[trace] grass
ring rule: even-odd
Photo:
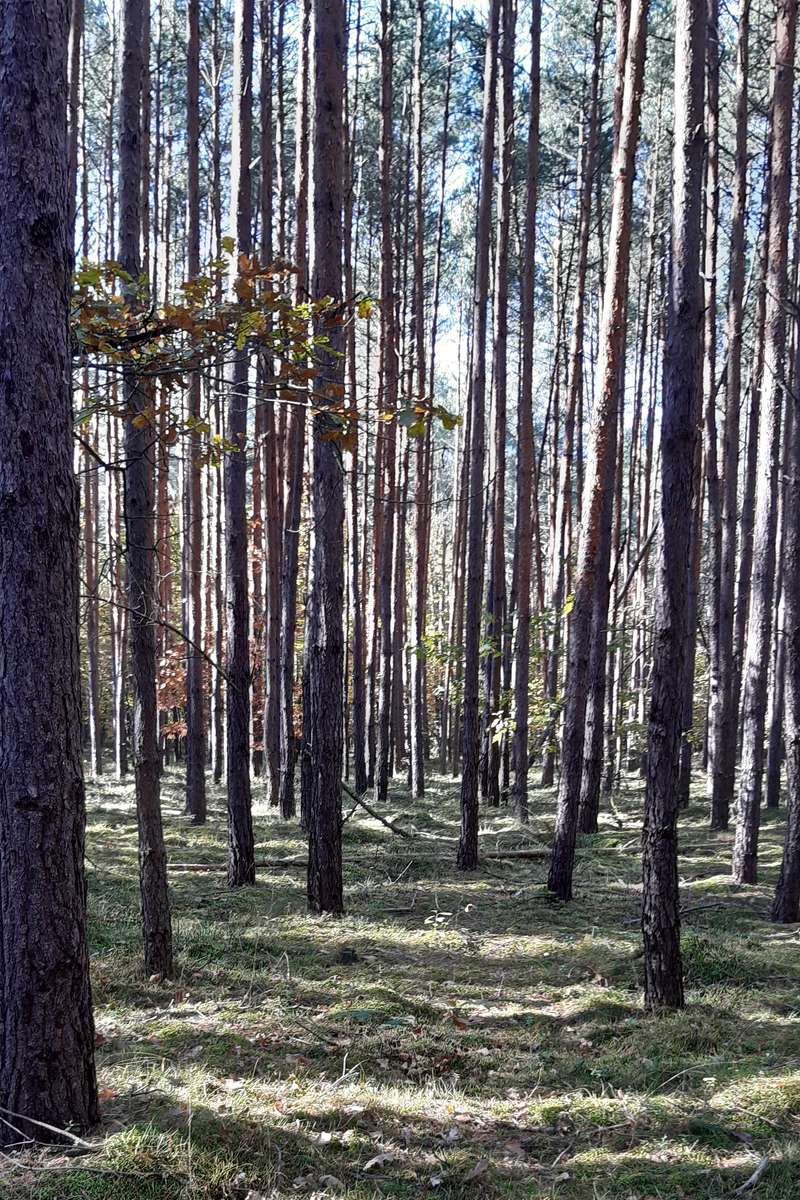
[[[708,833],[700,793],[682,820],[681,858],[687,1010],[658,1020],[642,1012],[638,926],[640,787],[631,777],[599,833],[579,846],[575,902],[554,906],[543,891],[547,860],[489,860],[474,874],[461,875],[454,867],[458,791],[451,780],[433,777],[423,806],[396,789],[387,813],[414,833],[404,840],[368,817],[353,816],[345,827],[347,917],[336,921],[306,915],[302,866],[260,871],[257,886],[230,893],[220,871],[172,874],[176,977],[169,981],[145,979],[140,966],[135,826],[130,788],[105,780],[90,792],[88,844],[93,979],[103,1120],[95,1153],[76,1159],[53,1150],[1,1163],[0,1196],[41,1200],[233,1200],[294,1197],[494,1197],[578,1200],[708,1200],[731,1196],[766,1155],[770,1162],[753,1190],[759,1200],[794,1200],[800,1193],[800,958],[797,929],[773,927],[764,919],[781,854],[782,817],[765,814],[760,886],[736,889],[729,881],[730,835]],[[213,793],[208,826],[198,831],[182,815],[181,777],[170,770],[164,780],[165,823],[172,862],[225,862],[223,795]],[[531,826],[520,828],[505,808],[482,816],[483,849],[548,845],[553,795],[535,793]],[[255,823],[260,860],[304,854],[298,830],[259,805]]]

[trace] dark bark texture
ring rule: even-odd
[[[764,361],[764,383],[759,430],[753,545],[753,572],[743,680],[743,732],[741,777],[736,832],[733,850],[733,876],[737,883],[756,883],[757,860],[763,775],[769,653],[774,587],[781,416],[785,388],[787,261],[790,197],[793,73],[797,0],[777,0],[775,7],[775,61],[769,165],[770,192],[767,249]]]
[[[250,690],[247,504],[247,464],[246,459],[249,365],[247,349],[235,352],[229,383],[226,419],[226,437],[238,449],[226,454],[224,472],[226,577],[227,585],[227,713],[226,772],[228,815],[228,882],[231,888],[255,882],[249,748]],[[233,146],[231,192],[234,198],[233,229],[237,252],[249,255],[252,248],[251,217],[252,99],[254,0],[237,0],[235,13]]]
[[[343,911],[341,831],[341,776],[343,760],[344,576],[344,474],[340,446],[328,435],[336,426],[324,410],[324,397],[335,403],[343,384],[343,339],[341,325],[322,322],[319,331],[329,337],[333,354],[321,355],[313,384],[320,408],[314,416],[312,454],[312,512],[314,531],[306,644],[307,681],[304,698],[304,805],[309,833],[307,892],[310,910],[337,914]],[[312,54],[313,104],[310,269],[312,295],[342,299],[342,267],[344,172],[343,96],[344,92],[345,16],[342,0],[312,0]]]
[[[125,489],[124,510],[130,619],[130,646],[133,689],[132,741],[136,785],[140,878],[145,971],[168,976],[172,971],[172,938],[166,860],[160,802],[160,763],[158,733],[156,635],[155,616],[155,527],[154,498],[156,431],[153,421],[143,417],[151,409],[151,399],[133,370],[127,367],[123,373],[125,409]],[[142,36],[144,0],[124,0],[119,145],[119,261],[134,281],[140,273],[141,189],[141,116],[140,91],[143,74]]]
[[[672,258],[662,401],[660,550],[657,577],[651,701],[649,715],[643,855],[642,923],[645,957],[645,1004],[649,1009],[677,1008],[683,1004],[677,857],[677,819],[679,803],[680,744],[684,718],[684,681],[691,631],[688,593],[694,505],[700,504],[694,488],[702,389],[703,300],[700,277],[704,138],[702,121],[707,20],[704,0],[679,0],[676,16],[675,75],[675,144],[673,162],[675,193],[673,209]]]
[[[29,1122],[41,1121],[58,1128],[89,1128],[98,1118],[86,924],[84,861],[84,794],[82,774],[78,629],[78,492],[73,472],[67,325],[72,228],[69,222],[66,109],[67,7],[65,0],[0,0],[0,209],[4,218],[0,245],[0,919],[0,1000],[3,1022],[0,1044],[0,1104],[23,1135],[57,1141],[59,1136]],[[4,1120],[0,1126],[1,1143],[19,1142],[20,1134]]]

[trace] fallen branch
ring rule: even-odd
[[[171,863],[167,864],[169,870],[183,872],[214,872],[227,870],[227,863],[212,862],[204,863]],[[256,870],[272,868],[307,866],[307,857],[280,858],[256,861],[255,866]]]
[[[768,1167],[770,1159],[765,1155],[759,1162],[756,1168],[750,1177],[741,1185],[734,1190],[734,1194],[740,1194],[755,1187]]]
[[[549,859],[551,855],[551,851],[547,849],[511,849],[507,850],[484,851],[480,853],[480,857],[486,859],[514,859],[537,860]]]
[[[342,782],[342,788],[355,804],[361,807],[371,816],[393,832],[399,835],[407,838],[411,836],[408,832],[387,819],[383,817],[368,805],[362,796],[357,795],[346,783]]]

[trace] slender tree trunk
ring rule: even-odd
[[[800,405],[797,398],[795,372],[795,386],[786,401],[791,405],[792,417],[789,423],[788,477],[785,494],[785,535],[783,551],[784,593],[783,653],[785,665],[785,716],[784,729],[787,775],[787,824],[781,869],[771,909],[772,921],[791,925],[800,919]]]
[[[359,440],[356,432],[351,455],[349,498],[349,517],[350,601],[352,612],[352,715],[354,782],[356,793],[360,795],[368,790],[366,755],[366,651],[363,603],[359,483],[360,470]],[[353,230],[355,195],[354,163],[359,105],[359,82],[361,31],[361,0],[358,0],[356,12],[355,75],[351,102],[349,90],[347,94],[352,113],[348,125],[345,220],[344,227],[344,266],[346,295],[351,298],[355,293],[355,260],[358,254],[358,226]],[[347,360],[349,401],[352,408],[358,408],[358,370],[355,322],[349,322],[347,334]]]
[[[647,0],[635,0],[631,13],[618,149],[615,157],[611,224],[592,433],[592,444],[584,485],[582,519],[567,670],[561,780],[559,790],[555,840],[548,884],[551,891],[562,900],[571,899],[575,844],[580,793],[591,640],[600,638],[599,617],[608,608],[610,543],[619,393],[625,344],[624,311],[627,297],[632,191],[645,60]],[[605,639],[605,620],[601,633]]]
[[[520,820],[528,820],[528,722],[529,700],[533,514],[532,507],[536,502],[533,488],[534,474],[533,383],[534,311],[534,269],[536,249],[536,219],[539,165],[541,0],[533,0],[531,16],[531,66],[523,252],[520,273],[520,300],[522,332],[518,418],[516,541],[517,555],[516,637],[514,660],[514,731],[512,749],[512,767],[514,774],[514,805]]]
[[[155,563],[154,487],[155,467],[155,428],[152,420],[142,418],[149,408],[148,397],[134,371],[129,368],[124,372],[125,411],[125,519],[133,692],[133,718],[132,741],[135,769],[145,970],[149,974],[172,974],[172,941],[166,859],[160,803],[154,567]],[[142,82],[142,29],[144,0],[124,0],[122,68],[120,95],[119,173],[120,218],[119,223],[119,261],[134,281],[140,273],[141,189],[140,93]]]
[[[488,640],[489,644],[487,690],[487,798],[490,806],[500,806],[501,742],[492,729],[493,724],[501,715],[502,648],[507,601],[505,553],[505,508],[508,363],[509,253],[514,145],[514,103],[513,86],[515,31],[515,12],[512,0],[501,0],[498,94],[499,126],[499,177],[494,289],[494,410],[489,532],[489,575],[487,585]]]
[[[483,111],[475,266],[471,394],[471,431],[469,451],[468,509],[466,547],[466,609],[464,635],[463,712],[463,770],[461,786],[461,829],[457,860],[459,870],[475,869],[478,859],[478,804],[480,720],[479,707],[479,673],[483,560],[483,529],[487,311],[489,287],[494,143],[494,129],[497,109],[496,90],[499,22],[502,0],[490,0],[485,61]]]
[[[287,481],[281,588],[279,800],[282,817],[289,820],[295,813],[294,773],[295,759],[294,711],[295,645],[297,617],[297,582],[305,450],[306,396],[293,396],[287,423]],[[296,297],[299,304],[306,298],[307,286],[309,104],[309,42],[311,22],[310,0],[303,0],[296,112],[295,203],[294,259],[297,270]]]
[[[205,770],[206,758],[206,711],[203,678],[203,660],[198,650],[203,644],[202,580],[203,544],[202,474],[200,462],[200,436],[196,429],[201,417],[201,381],[198,373],[193,373],[189,385],[188,410],[191,426],[187,448],[188,462],[185,473],[187,523],[188,621],[189,643],[186,650],[186,713],[187,735],[186,760],[186,807],[195,824],[204,823],[206,816]],[[200,274],[199,123],[200,37],[200,0],[187,0],[187,266],[190,279]]]
[[[392,417],[379,432],[383,442],[382,464],[383,468],[382,507],[374,510],[374,519],[381,523],[380,556],[376,555],[375,566],[378,579],[380,660],[375,775],[375,801],[384,803],[387,798],[391,751],[390,735],[391,721],[393,643],[392,634],[394,537],[395,533],[397,424]],[[380,20],[381,137],[380,141],[381,321],[380,406],[382,411],[393,414],[397,407],[398,379],[397,339],[391,210],[393,128],[392,113],[392,78],[393,62],[390,0],[382,0]]]
[[[726,394],[722,442],[722,514],[719,594],[716,614],[718,658],[716,686],[712,683],[709,723],[709,768],[711,788],[711,825],[713,829],[727,829],[734,786],[737,718],[733,663],[733,644],[738,508],[738,484],[743,306],[745,278],[745,232],[747,197],[747,120],[750,0],[741,0],[738,27],[736,80],[736,126],[728,292]]]
[[[73,465],[68,316],[74,226],[69,207],[69,164],[67,134],[67,4],[62,0],[45,5],[16,0],[0,0],[0,29],[6,31],[0,75],[0,206],[4,236],[0,245],[0,344],[3,348],[0,418],[0,590],[3,608],[0,659],[0,863],[0,997],[4,1022],[0,1042],[0,1103],[12,1119],[3,1121],[0,1142],[19,1145],[22,1139],[62,1141],[56,1130],[92,1127],[98,1116],[87,936],[78,618],[79,500]]]
[[[228,387],[226,437],[235,449],[225,455],[224,471],[225,531],[225,564],[227,591],[227,684],[226,773],[228,814],[228,885],[234,887],[255,882],[255,869],[251,798],[249,742],[250,683],[246,453],[249,375],[249,355],[246,348],[235,351]],[[235,0],[233,114],[231,167],[232,229],[237,254],[251,255],[252,196],[251,191],[254,0]]]
[[[428,496],[429,489],[428,462],[430,443],[430,424],[426,420],[424,434],[416,438],[414,454],[414,555],[412,600],[413,630],[410,667],[411,673],[410,751],[411,793],[416,798],[423,797],[425,789],[424,743],[425,681],[424,641],[425,635],[428,571],[429,519]],[[424,284],[425,256],[424,168],[423,153],[423,101],[422,59],[425,24],[425,0],[416,0],[415,22],[413,100],[414,106],[414,307],[415,401],[421,405],[426,398],[425,323]]]
[[[781,415],[785,387],[787,266],[791,161],[792,88],[797,2],[793,0],[777,0],[775,7],[775,54],[769,170],[770,190],[767,259],[764,362],[765,386],[760,418],[753,552],[753,575],[744,672],[742,764],[737,825],[733,851],[733,876],[737,883],[756,883],[763,766],[768,663],[775,567],[775,547]]]
[[[266,590],[264,650],[264,701],[263,728],[264,768],[268,801],[279,804],[280,748],[281,593],[280,584],[282,556],[283,470],[283,442],[281,436],[281,422],[276,413],[275,389],[269,387],[264,410],[264,462]],[[262,57],[262,115],[261,146],[263,179],[262,188],[262,260],[269,263],[273,257],[272,214],[272,153],[270,119],[271,106],[263,92],[270,79],[270,57],[265,48]],[[279,60],[277,72],[280,140],[277,155],[280,186],[279,199],[279,252],[284,253],[285,206],[282,143],[283,116],[282,81],[283,3],[279,11],[277,50]],[[267,31],[271,35],[269,11],[271,0],[261,0],[262,46]],[[264,364],[269,374],[273,374],[272,358],[268,358]]]
[[[312,911],[338,913],[343,911],[341,836],[341,777],[343,754],[343,681],[344,637],[342,617],[344,600],[343,537],[344,515],[344,484],[340,447],[329,435],[338,428],[323,408],[326,396],[335,402],[343,387],[342,328],[337,322],[324,331],[329,337],[333,353],[320,355],[314,380],[318,409],[314,417],[312,512],[314,539],[307,631],[307,678],[304,719],[307,763],[304,773],[305,807],[309,822],[308,903]],[[346,51],[345,16],[342,0],[312,0],[312,57],[309,76],[314,80],[312,153],[310,267],[312,296],[341,300],[344,181],[344,133],[343,122],[344,66]]]

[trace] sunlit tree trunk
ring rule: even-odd
[[[483,112],[475,267],[471,389],[471,418],[466,537],[466,555],[462,741],[463,753],[463,771],[461,785],[461,829],[457,860],[460,870],[475,869],[478,858],[478,806],[480,717],[479,710],[479,663],[481,648],[481,613],[483,589],[483,531],[486,374],[486,350],[489,283],[494,149],[494,130],[497,108],[496,92],[498,39],[501,0],[490,0],[485,60]]]
[[[549,889],[562,900],[571,899],[575,844],[583,762],[584,726],[592,639],[600,636],[595,612],[608,607],[611,523],[617,440],[618,401],[625,344],[625,321],[631,229],[632,190],[645,61],[647,0],[635,0],[631,13],[618,149],[615,158],[608,262],[606,269],[599,361],[597,370],[591,445],[584,485],[582,518],[567,669],[561,779],[559,789],[555,840],[548,881]]]

